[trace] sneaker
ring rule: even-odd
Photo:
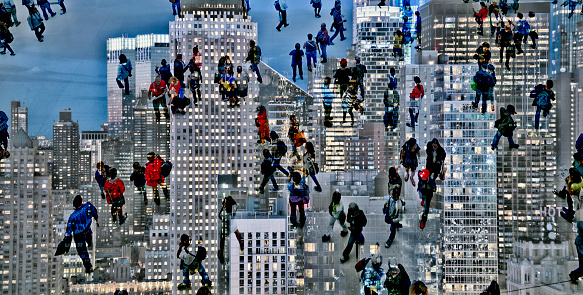
[[[17,27],[22,23],[20,22],[18,22],[14,25]]]
[[[127,213],[126,216],[120,217],[119,224],[120,226],[124,224],[127,218]]]
[[[393,241],[392,240],[388,240],[385,244],[385,248],[390,248],[391,245]]]
[[[276,27],[276,30],[280,32],[281,32],[281,29],[278,27]]]
[[[2,52],[0,52],[0,54],[4,54],[3,55],[7,53],[4,51]]]
[[[336,45],[331,41],[330,40],[329,45]]]
[[[322,188],[319,186],[315,187],[314,190],[318,192],[322,192]]]
[[[284,28],[285,27],[289,26],[289,23],[285,23],[287,24],[284,24]]]
[[[207,287],[208,287],[212,286],[212,282],[208,279],[205,280],[204,278],[202,281],[201,279],[201,284]]]
[[[421,220],[420,223],[420,229],[424,229],[425,225],[426,225],[426,221],[425,220]]]
[[[330,241],[331,237],[330,239],[330,236],[326,235],[323,235],[322,238],[322,242],[326,242]]]
[[[340,41],[343,41],[347,39],[346,36],[345,38],[341,38]]]
[[[177,288],[179,289],[177,290],[190,290],[191,288],[191,284],[190,282],[186,284],[184,283],[180,283]]]
[[[259,188],[255,189],[261,194],[264,194],[264,190]]]
[[[509,148],[514,149],[518,149],[519,147],[519,145],[517,144],[514,145]]]
[[[294,77],[292,78],[293,82],[296,82],[296,78]]]
[[[494,105],[492,103],[491,110],[494,111],[495,111]]]
[[[348,261],[348,257],[342,256],[340,260],[341,263],[346,263],[344,262]]]
[[[421,200],[421,206],[424,206],[424,200]]]
[[[478,108],[478,104],[477,104],[474,102],[471,103],[473,108],[476,109]]]
[[[343,230],[343,232],[342,230],[340,234],[342,238],[343,237],[344,237],[348,235],[348,231],[347,230]]]

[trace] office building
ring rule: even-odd
[[[387,170],[389,166],[387,162],[391,155],[389,154],[385,139],[385,128],[383,124],[379,122],[375,123],[370,123],[368,122],[363,124],[363,128],[358,130],[358,137],[350,138],[345,142],[346,160],[345,171],[362,170],[382,171]]]
[[[21,101],[11,101],[11,125],[10,123],[11,129],[10,134],[15,135],[19,129],[23,129],[25,133],[29,134],[28,133],[28,108],[21,105]]]
[[[59,112],[59,121],[53,123],[53,157],[52,184],[54,189],[75,189],[79,187],[80,158],[79,135],[79,127],[78,122],[72,122],[72,110],[63,110]]]

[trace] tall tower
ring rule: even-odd
[[[71,110],[63,110],[59,112],[59,122],[53,122],[53,168],[52,183],[54,189],[75,189],[79,187],[79,161],[80,157],[79,136],[79,127],[78,122],[73,122]]]
[[[21,101],[11,101],[11,134],[16,134],[19,129],[23,129],[25,133],[29,134],[28,133],[28,108],[21,106]]]
[[[230,56],[234,66],[242,65],[247,55],[250,40],[257,41],[257,23],[253,22],[242,9],[242,2],[238,0],[224,0],[211,2],[198,0],[182,1],[183,17],[170,22],[170,65],[178,54],[182,54],[186,63],[192,55],[192,48],[197,45],[202,56],[202,74],[205,82],[201,85],[202,99],[196,107],[190,106],[186,115],[176,115],[172,117],[170,128],[170,158],[174,165],[170,180],[171,199],[170,220],[170,252],[175,253],[177,249],[177,241],[182,233],[190,235],[193,241],[192,248],[202,244],[210,253],[216,253],[218,242],[218,229],[216,221],[219,202],[217,198],[217,178],[219,174],[237,174],[239,185],[253,192],[255,183],[259,181],[257,150],[257,128],[253,122],[256,115],[258,86],[255,75],[246,68],[250,76],[249,94],[239,108],[228,108],[226,102],[222,102],[218,87],[213,81],[219,59],[226,55]],[[218,260],[210,255],[204,263],[212,281],[217,282]],[[170,259],[175,287],[182,278],[182,273],[179,268],[179,260]],[[193,290],[199,283],[199,278],[193,278]],[[185,94],[191,98],[190,90]],[[262,63],[259,69],[265,69]],[[269,79],[263,79],[266,85]],[[179,293],[175,288],[173,294]]]

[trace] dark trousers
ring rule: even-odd
[[[279,159],[275,159],[273,166],[275,168],[279,170],[287,176],[289,176],[289,172],[284,169],[281,165],[280,163],[281,159],[282,158],[277,158]]]
[[[310,174],[310,176],[313,180],[316,185],[317,188],[321,188],[321,187],[316,177],[316,174]]]
[[[519,53],[523,52],[521,45],[522,41],[524,35],[520,33],[516,32],[513,36],[516,48],[518,52]]]
[[[48,20],[48,16],[47,11],[48,9],[49,14],[52,16],[56,15],[55,14],[52,10],[50,5],[51,4],[47,2],[46,4],[43,4],[39,6],[41,7],[45,20]]]
[[[190,271],[198,271],[202,279],[203,284],[210,282],[210,280],[207,273],[205,269],[200,262],[194,261],[192,265],[185,265],[181,259],[180,269],[181,268],[182,269],[184,278],[183,283],[186,284],[190,284]]]
[[[66,8],[64,4],[64,0],[59,0],[59,4],[62,10],[62,13],[66,13]]]
[[[352,122],[354,122],[353,108],[351,107],[349,107],[348,110],[343,112],[343,122],[346,121],[346,113],[348,112],[350,115]]]
[[[264,174],[263,180],[260,186],[260,190],[264,190],[264,189],[267,184],[270,179],[272,183],[275,190],[278,190],[278,186],[276,181],[274,177],[274,173],[270,173],[272,174]]]
[[[294,64],[292,65],[293,73],[293,79],[297,78],[296,77],[296,69],[298,69],[299,75],[303,79],[303,68],[301,63],[299,64]]]
[[[166,100],[164,96],[160,97],[162,98],[154,99],[153,101],[153,105],[157,122],[159,122],[161,117],[159,108],[160,108],[161,105],[164,109],[164,114],[167,120],[169,119],[169,115],[168,110],[166,103]]]
[[[349,256],[354,244],[356,243],[361,245],[364,244],[365,240],[363,235],[362,232],[351,232],[347,245],[343,252],[343,257],[346,258]]]
[[[92,232],[90,228],[88,228],[85,232],[78,234],[74,234],[74,238],[76,245],[77,252],[80,258],[82,259],[84,267],[87,269],[91,269],[92,265],[90,259],[87,249],[87,246],[91,247],[92,245]]]
[[[305,215],[304,205],[303,201],[295,202],[289,201],[291,210],[290,213],[290,217],[291,223],[295,226],[297,226],[298,224],[297,220],[296,215],[297,210],[299,210],[299,217],[300,215],[299,226],[303,227],[305,223],[306,218]]]
[[[280,10],[281,20],[277,27],[277,29],[280,29],[282,26],[287,25],[287,14],[286,10]]]
[[[546,117],[548,115],[548,111],[547,110],[543,110],[541,107],[537,106],[537,108],[535,116],[535,129],[539,129],[540,121],[541,110],[543,112],[543,116]]]
[[[423,219],[426,220],[428,215],[431,201],[433,197],[433,193],[426,195],[420,193],[423,201],[424,201],[424,208]]]
[[[333,26],[334,29],[336,30],[334,34],[330,39],[330,42],[332,42],[335,37],[339,34],[340,34],[341,40],[344,40],[345,38],[343,31],[344,31],[344,28],[342,23],[340,24],[334,23]]]
[[[575,277],[576,278],[582,277],[583,275],[583,254],[582,254],[578,251],[577,250],[579,265],[579,267],[571,272],[571,275]]]
[[[411,119],[411,126],[413,127],[418,120],[419,112],[415,112],[414,108],[409,108],[409,111]]]
[[[391,241],[391,243],[394,239],[396,235],[396,231],[398,227],[399,229],[399,223],[394,221],[393,219],[390,219],[390,233],[389,238],[387,242]]]
[[[119,88],[125,88],[125,94],[128,95],[130,94],[129,85],[129,77],[126,77],[124,80],[124,84],[122,84],[120,80],[116,79],[117,85],[118,83]]]
[[[43,34],[45,30],[45,26],[44,23],[41,23],[41,25],[34,29],[35,34],[38,40],[41,40],[42,36],[43,38],[42,34]]]

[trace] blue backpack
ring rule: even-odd
[[[276,0],[274,3],[275,8],[278,12],[279,11],[281,10],[281,6],[280,5],[279,0]]]

